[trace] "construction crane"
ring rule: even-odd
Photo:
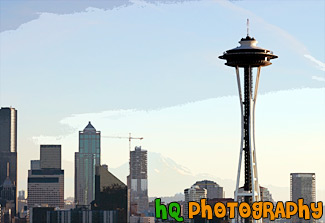
[[[101,136],[104,138],[111,138],[124,139],[128,139],[129,141],[129,151],[131,151],[131,140],[136,139],[141,140],[144,138],[142,137],[131,137],[131,133],[129,133],[129,137],[114,136]]]

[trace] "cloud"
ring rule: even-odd
[[[308,55],[307,54],[303,56],[305,56],[305,57],[317,65],[320,70],[325,71],[325,63],[322,62],[313,57],[314,56]],[[324,80],[324,78],[320,78],[322,79],[323,82]],[[313,75],[313,79],[315,79],[314,77]]]
[[[42,13],[51,13],[63,15],[64,14],[72,14],[77,12],[81,12],[89,10],[89,8],[96,8],[108,10],[123,6],[131,4],[128,0],[110,1],[71,1],[39,1],[28,1],[19,0],[15,1],[5,1],[1,2],[2,6],[7,10],[2,10],[0,15],[2,23],[1,22],[0,32],[11,30],[15,30],[23,24],[39,18]]]
[[[325,82],[325,78],[323,77],[316,76],[312,76],[312,79],[315,80],[323,82]]]
[[[30,139],[34,142],[33,143],[38,145],[45,144],[58,144],[58,141],[60,141],[64,139],[64,136],[60,135],[61,136],[49,136],[41,135],[39,136],[34,136]]]

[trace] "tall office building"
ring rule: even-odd
[[[131,210],[131,206],[136,205],[138,213],[143,213],[147,211],[149,207],[148,198],[148,187],[147,164],[147,151],[140,148],[142,147],[135,147],[135,150],[130,152],[130,174],[127,180],[129,191],[130,200],[129,205]]]
[[[31,161],[31,168],[28,172],[28,194],[27,203],[29,208],[37,206],[44,206],[53,207],[64,208],[64,170],[61,169],[61,145],[40,145],[40,158],[39,163],[36,159]]]
[[[225,198],[224,197],[223,187],[219,186],[216,182],[207,180],[202,180],[204,181],[197,181],[194,185],[198,186],[207,190],[207,199],[221,198]]]
[[[192,187],[184,190],[185,199],[184,212],[184,222],[187,223],[194,223],[195,221],[195,219],[189,219],[188,216],[189,206],[188,208],[188,203],[191,201],[199,202],[202,199],[207,198],[207,191],[205,188],[201,188],[197,185],[193,185]]]
[[[107,165],[102,165],[100,166],[96,166],[96,189],[95,198],[96,198],[92,204],[92,210],[105,210],[116,211],[118,212],[117,217],[117,222],[128,222],[127,213],[128,212],[127,205],[128,196],[127,195],[127,186],[116,177],[112,173],[108,171]]]
[[[90,121],[83,131],[79,131],[79,152],[75,152],[75,203],[78,205],[89,205],[95,198],[95,182],[96,166],[100,166],[100,154],[101,150],[100,145],[100,131],[95,130]]]
[[[17,205],[17,111],[13,108],[1,108],[0,111],[0,188],[8,188],[10,180],[11,190],[14,190],[14,207],[10,208],[13,215],[17,214],[16,213]],[[0,198],[2,207],[6,207],[6,199],[0,195]]]
[[[290,176],[290,191],[291,201],[297,202],[298,199],[303,198],[305,204],[309,204],[312,202],[316,202],[316,188],[315,177],[315,173],[291,173]],[[305,220],[299,219],[297,215],[292,216],[292,223],[311,222],[316,222],[315,219]]]

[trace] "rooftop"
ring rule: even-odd
[[[96,132],[96,130],[93,126],[90,121],[89,121],[88,125],[85,127],[83,131],[86,132]]]

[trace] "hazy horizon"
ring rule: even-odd
[[[65,172],[65,197],[73,196],[74,170],[74,152],[78,152],[78,131],[82,130],[89,121],[105,136],[127,136],[131,132],[134,137],[145,137],[141,142],[133,141],[132,146],[139,145],[151,152],[160,154],[187,168],[194,175],[207,174],[225,180],[236,180],[240,138],[240,110],[234,69],[225,66],[223,61],[218,58],[224,51],[238,46],[238,41],[246,35],[246,19],[250,18],[250,35],[257,39],[258,46],[272,50],[279,58],[273,61],[271,66],[262,68],[256,111],[256,139],[259,180],[261,185],[272,185],[276,187],[290,187],[290,172],[316,172],[316,177],[317,197],[325,201],[325,175],[324,171],[325,145],[325,28],[325,1],[319,1],[215,1],[211,0],[195,1],[150,1],[126,0],[105,2],[101,1],[72,1],[67,4],[51,1],[0,1],[1,18],[0,46],[0,107],[12,106],[18,110],[18,190],[27,189],[27,172],[30,167],[30,160],[39,159],[39,144],[62,144],[62,161]],[[102,139],[102,163],[106,163],[112,170],[128,162],[128,140],[112,139]],[[167,182],[163,191],[149,179],[149,196],[173,195],[180,192]],[[283,191],[276,195],[271,191],[274,196],[280,199],[287,199]],[[227,186],[227,197],[232,194],[231,187]],[[121,180],[125,181],[125,177],[120,175]],[[184,185],[184,189],[192,185]]]

